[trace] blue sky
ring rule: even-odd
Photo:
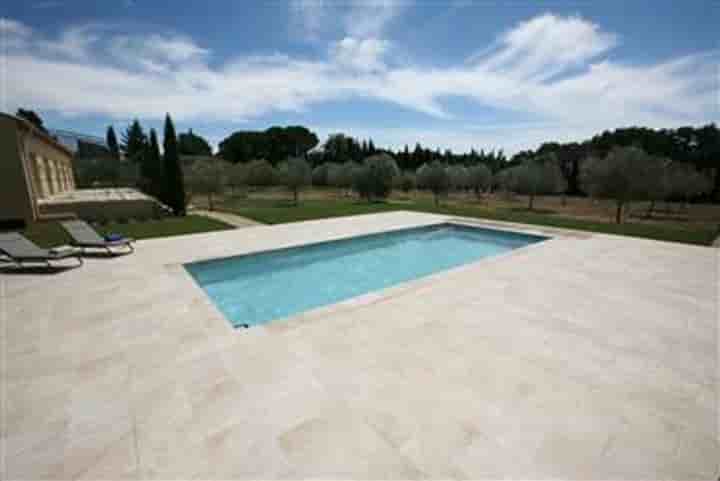
[[[147,126],[159,127],[166,110],[172,114],[180,130],[191,128],[215,143],[237,129],[264,129],[272,125],[304,124],[322,136],[340,131],[394,148],[416,143],[457,150],[502,148],[511,153],[550,140],[579,140],[605,129],[634,125],[669,127],[718,121],[718,4],[714,2],[575,2],[397,1],[385,0],[343,1],[309,0],[253,2],[193,2],[176,0],[169,9],[164,2],[30,0],[2,6],[0,29],[2,84],[0,100],[3,111],[14,111],[19,105],[39,111],[49,126],[102,135],[110,123],[120,130],[135,116]]]

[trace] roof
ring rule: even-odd
[[[73,152],[47,133],[42,131],[33,124],[25,119],[5,112],[0,112],[0,116],[15,120],[18,125],[50,145],[62,151],[72,158]]]

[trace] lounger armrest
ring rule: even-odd
[[[64,257],[72,255],[76,255],[80,253],[80,250],[72,246],[66,245],[62,245],[49,249],[49,254],[54,257]]]

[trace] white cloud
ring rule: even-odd
[[[346,32],[351,36],[356,37],[376,37],[381,35],[388,24],[399,15],[405,5],[398,0],[365,0],[351,4],[350,10],[344,19]]]
[[[357,38],[380,37],[389,23],[399,16],[410,1],[396,0],[358,0],[342,2],[331,0],[292,0],[290,5],[295,21],[295,25],[302,30],[307,37],[315,39],[320,35],[329,31],[335,31],[339,26],[342,31],[342,35]]]
[[[598,26],[579,17],[560,17],[550,14],[545,14],[523,22],[502,35],[497,43],[496,50],[491,56],[480,56],[483,68],[490,71],[500,71],[518,78],[530,78],[541,80],[549,78],[567,68],[588,61],[609,50],[617,44],[617,36],[600,30]]]
[[[33,33],[30,28],[20,22],[5,18],[0,17],[0,47],[4,49],[15,49],[25,47]]]
[[[294,16],[296,27],[301,28],[308,37],[313,38],[317,36],[322,30],[325,24],[327,11],[327,4],[322,0],[292,0],[290,4],[291,10]]]
[[[375,38],[359,39],[352,37],[346,37],[336,43],[331,48],[331,55],[338,64],[367,72],[384,70],[385,66],[383,58],[389,47],[389,41]]]
[[[88,57],[93,46],[100,38],[99,33],[96,32],[96,27],[92,25],[85,25],[72,27],[65,30],[58,39],[45,42],[41,44],[49,51],[56,55],[69,57],[75,60],[81,60]]]
[[[431,129],[385,129],[372,135],[379,142],[394,145],[418,141],[453,146],[502,143],[509,150],[529,147],[532,142],[575,135],[589,135],[603,129],[639,124],[658,128],[717,121],[717,51],[685,56],[649,65],[632,65],[602,58],[617,42],[616,36],[581,18],[544,15],[522,23],[502,34],[490,48],[466,63],[444,68],[423,68],[409,64],[399,66],[387,61],[390,43],[381,37],[346,37],[330,46],[327,58],[310,60],[282,55],[243,57],[212,66],[208,61],[213,52],[183,36],[158,33],[140,38],[96,26],[75,26],[55,38],[42,37],[23,24],[8,19],[0,23],[4,37],[23,40],[8,44],[7,75],[8,107],[27,106],[44,111],[129,118],[160,119],[169,110],[177,120],[235,122],[277,112],[306,110],[317,103],[355,98],[376,99],[439,118],[448,128]],[[469,120],[446,108],[445,99],[450,96],[542,121],[540,126],[468,128]],[[350,126],[357,136],[363,126]]]

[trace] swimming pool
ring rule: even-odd
[[[492,256],[542,241],[545,237],[450,224],[441,224],[432,226],[400,230],[247,255],[196,262],[184,266],[234,327],[261,324],[378,290],[487,257]]]

